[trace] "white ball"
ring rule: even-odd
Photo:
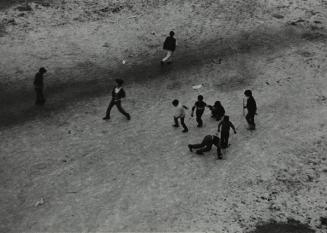
[[[124,60],[121,62],[124,64],[127,62]]]

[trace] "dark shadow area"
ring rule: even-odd
[[[294,220],[290,220],[286,223],[284,223],[272,222],[258,225],[254,231],[248,232],[249,233],[314,233],[315,231],[311,229],[308,225],[300,223],[300,222]]]
[[[160,66],[160,57],[138,57],[137,60],[144,61],[140,64],[127,66],[121,64],[115,71],[98,67],[95,63],[88,64],[87,69],[83,70],[84,74],[79,74],[77,79],[71,71],[76,68],[57,71],[54,72],[49,82],[45,79],[48,87],[45,92],[48,100],[46,106],[43,110],[34,106],[34,91],[32,85],[33,79],[31,76],[31,84],[26,87],[26,82],[17,86],[13,89],[5,88],[5,84],[0,84],[0,128],[9,127],[15,124],[19,124],[32,119],[43,117],[50,114],[46,112],[64,111],[66,107],[71,105],[75,102],[105,95],[108,95],[108,101],[110,95],[112,80],[116,78],[121,78],[125,80],[127,87],[129,83],[135,82],[140,83],[148,81],[155,78],[163,78],[166,74],[178,75],[178,72],[188,70],[199,68],[205,64],[209,64],[216,63],[219,67],[218,60],[239,54],[272,54],[277,51],[284,49],[292,45],[304,43],[312,41],[312,37],[308,36],[311,32],[303,30],[293,26],[286,26],[276,31],[266,28],[257,29],[251,32],[241,33],[231,38],[219,39],[204,41],[199,45],[186,44],[180,45],[174,57],[174,63],[170,65]],[[247,87],[255,77],[248,77],[248,75],[244,75],[243,80],[238,80],[239,85],[239,89]],[[327,37],[324,33],[317,37],[315,32],[314,38],[321,40],[326,41]],[[71,77],[72,80],[80,80],[78,81],[65,81],[59,80],[63,77]],[[239,67],[239,69],[251,69],[251,67]],[[221,88],[228,86],[226,83],[222,83]],[[52,67],[47,67],[48,71]],[[79,66],[75,69],[81,69]]]

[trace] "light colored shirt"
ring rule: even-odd
[[[114,89],[116,94],[121,90],[121,87],[117,88],[119,87],[117,87]]]
[[[174,115],[174,117],[178,118],[185,117],[185,111],[184,107],[180,104],[179,103],[177,107],[176,105],[176,111]]]

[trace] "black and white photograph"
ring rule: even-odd
[[[247,233],[327,233],[327,0],[0,0],[0,233],[18,233],[183,232]]]

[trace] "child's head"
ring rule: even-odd
[[[114,81],[118,84],[116,85],[119,86],[119,87],[123,85],[124,81],[121,79],[117,79]]]
[[[198,97],[198,101],[203,101],[203,96],[202,95],[198,95],[197,99]]]
[[[224,121],[229,121],[229,116],[227,115],[224,116]]]
[[[172,38],[175,34],[174,31],[170,31],[170,33],[169,33]]]
[[[216,101],[214,105],[215,106],[220,106],[221,105],[220,101]]]
[[[175,106],[176,107],[179,103],[180,102],[176,99],[175,98],[172,102],[173,106]]]
[[[250,90],[246,90],[244,93],[245,96],[247,97],[251,97],[252,95],[252,91]]]
[[[44,74],[48,71],[43,67],[42,66],[39,70],[39,73]]]

